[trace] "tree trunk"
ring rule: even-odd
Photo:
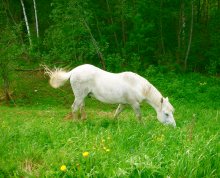
[[[3,86],[5,97],[6,102],[9,104],[10,99],[9,88],[9,82],[8,75],[7,74],[3,74],[2,79],[3,77]]]
[[[115,41],[116,48],[118,48],[119,47],[117,35],[115,31],[113,33]],[[111,14],[111,11],[108,0],[106,0],[107,10],[108,8],[109,13]],[[111,25],[114,25],[113,19],[111,15],[110,14],[110,18]]]
[[[200,22],[201,14],[201,2],[200,1],[202,0],[198,0],[197,7],[197,22]]]
[[[162,12],[163,0],[161,0],[160,5],[160,15],[159,19],[160,23],[160,32],[161,44],[162,54],[165,55],[164,39],[163,36],[163,31],[162,16]]]
[[[186,72],[187,66],[188,58],[191,46],[192,37],[193,29],[193,23],[194,13],[193,0],[192,0],[191,5],[191,24],[190,28],[189,39],[188,48],[187,49],[185,58],[184,63],[184,69]]]
[[[125,47],[126,41],[125,27],[125,22],[123,14],[121,17],[121,23],[122,31],[122,35],[123,47]]]
[[[3,64],[1,61],[0,65],[1,69],[0,74],[3,81],[3,86],[4,96],[3,98],[9,106],[11,100],[12,101],[13,101],[14,105],[15,105],[15,104],[12,98],[9,91],[11,90],[9,90],[10,86],[9,77],[8,70],[9,72],[8,65],[8,64],[3,62]]]
[[[95,18],[97,30],[99,37],[100,40],[102,37],[102,35],[99,25],[100,27],[99,22],[96,15],[94,16]]]
[[[181,46],[184,47],[185,47],[185,40],[186,42],[185,37],[185,32],[186,24],[185,9],[185,4],[183,0],[182,7],[182,12],[181,27],[181,44],[182,42]]]
[[[35,17],[35,24],[36,30],[37,38],[39,38],[39,33],[38,20],[37,11],[36,4],[35,0],[33,0],[34,7]]]
[[[125,47],[126,41],[125,26],[124,11],[124,0],[122,0],[121,3],[122,3],[121,6],[121,21],[122,35],[123,47]]]
[[[30,43],[30,47],[32,47],[32,41],[30,31],[29,25],[26,13],[25,8],[23,1],[24,0],[20,0],[22,6],[23,12],[24,17],[27,31],[28,35],[29,43]]]
[[[178,64],[182,63],[179,61],[182,61],[183,56],[182,52],[183,54],[183,50],[181,49],[183,49],[185,45],[184,46],[185,42],[185,21],[184,6],[184,1],[182,0],[180,6],[179,22],[179,25],[177,37],[178,42],[177,53],[177,62]]]
[[[208,0],[204,0],[202,6],[203,10],[202,8],[203,12],[203,18],[202,19],[205,25],[208,23]]]
[[[94,37],[91,31],[91,30],[85,20],[85,19],[82,18],[83,23],[86,28],[87,29],[89,33],[93,44],[100,59],[101,65],[102,63],[102,68],[105,70],[106,69],[105,62],[103,55],[100,50],[98,46],[97,42]]]

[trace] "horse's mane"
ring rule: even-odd
[[[161,99],[163,99],[164,98],[160,92],[159,93],[158,89],[151,84],[149,83],[148,85],[151,85],[149,86],[150,88],[150,89],[148,93],[148,99],[152,105],[153,105],[158,108],[161,108]],[[168,100],[167,101],[167,106],[171,109],[169,110],[174,111],[174,108]]]
[[[168,106],[173,113],[175,110],[171,103],[169,101],[167,102]]]

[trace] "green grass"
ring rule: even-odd
[[[128,107],[120,116],[118,121],[113,120],[113,115],[117,106],[104,104],[89,98],[86,101],[87,121],[77,121],[63,120],[69,111],[73,100],[72,92],[68,84],[60,90],[55,90],[49,87],[45,78],[40,74],[36,74],[26,75],[22,74],[11,84],[14,89],[14,98],[16,102],[16,107],[0,106],[0,177],[117,177],[183,177],[187,178],[192,177],[220,177],[219,167],[220,163],[219,154],[219,130],[220,98],[219,94],[220,88],[220,80],[217,78],[210,78],[203,76],[194,74],[180,75],[168,74],[164,75],[158,74],[157,76],[149,75],[148,78],[161,92],[169,96],[175,108],[175,116],[177,124],[177,128],[175,129],[161,125],[156,119],[156,115],[153,109],[146,104],[143,104],[142,109],[144,124],[138,123],[132,110]],[[64,172],[60,170],[61,165],[66,165],[67,170]],[[81,154],[86,151],[90,153],[86,159]]]

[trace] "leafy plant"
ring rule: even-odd
[[[1,34],[0,43],[0,56],[1,54],[0,63],[0,76],[3,82],[2,83],[2,87],[4,92],[5,98],[5,99],[8,103],[11,99],[12,100],[10,93],[10,75],[12,74],[11,70],[12,71],[13,64],[15,64],[15,61],[22,52],[22,48],[19,45],[15,31],[18,29],[14,28],[16,29],[11,29],[10,27],[6,26],[5,28],[0,30],[0,36]]]

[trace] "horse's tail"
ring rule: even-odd
[[[55,70],[51,70],[46,66],[44,66],[45,72],[45,74],[49,75],[50,79],[49,81],[50,85],[54,88],[58,88],[65,84],[65,82],[69,79],[71,75],[71,71],[67,72],[64,69],[60,68],[56,68]]]

